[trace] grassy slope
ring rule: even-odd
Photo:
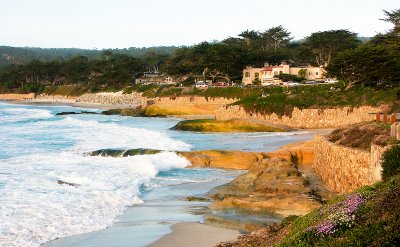
[[[225,121],[211,120],[187,120],[178,123],[174,128],[174,129],[186,131],[214,132],[279,132],[288,131],[289,129],[282,128],[274,126],[242,120],[229,120]]]
[[[353,148],[357,148],[369,151],[372,143],[382,146],[385,146],[395,141],[390,137],[390,124],[382,122],[378,124],[374,122],[366,122],[352,125],[347,127],[334,130],[328,137],[329,141],[333,142],[340,145]]]
[[[359,193],[366,199],[365,203],[361,205],[355,214],[354,226],[350,227],[344,226],[332,235],[322,236],[308,233],[306,229],[309,227],[315,226],[322,221],[329,217],[337,211],[336,207],[340,201],[344,201],[346,197],[342,196],[332,201],[327,205],[303,217],[294,220],[290,222],[291,228],[290,233],[278,244],[281,246],[308,246],[312,245],[327,246],[379,246],[400,244],[400,207],[398,206],[400,202],[400,176],[397,176],[385,183],[381,182],[374,185],[361,188],[355,193]]]
[[[297,90],[291,87],[290,94],[278,91],[284,89],[275,89],[273,93],[265,92],[270,95],[266,97],[255,96],[245,98],[234,104],[245,106],[243,107],[250,112],[273,113],[273,112],[279,115],[290,115],[294,107],[301,109],[310,108],[325,108],[332,107],[353,106],[353,107],[365,105],[376,106],[383,104],[395,104],[395,110],[400,110],[400,102],[397,93],[399,93],[400,89],[391,89],[381,90],[368,87],[355,86],[347,90],[335,91],[330,91],[331,85],[320,85],[316,86],[306,86],[298,87]]]
[[[400,246],[400,176],[396,176],[385,182],[380,182],[373,185],[364,187],[351,194],[339,196],[320,208],[302,217],[289,217],[278,226],[277,225],[264,229],[258,233],[244,236],[235,242],[221,244],[220,246],[283,246],[287,247],[292,246]],[[341,212],[345,212],[355,203],[349,203],[350,199],[361,196],[363,202],[356,207],[350,221],[346,221]],[[315,229],[332,219],[336,222],[339,222],[332,233],[328,234],[317,233]]]
[[[400,111],[400,88],[383,89],[359,86],[354,86],[346,91],[345,89],[330,91],[331,86],[339,88],[339,85],[326,85],[300,86],[296,88],[289,88],[289,93],[286,92],[287,89],[283,87],[277,87],[241,88],[237,87],[215,88],[209,88],[205,90],[200,90],[192,88],[179,88],[166,85],[165,86],[149,85],[135,85],[124,88],[116,89],[104,88],[99,91],[117,91],[122,90],[126,93],[139,92],[148,97],[165,97],[188,96],[219,97],[240,99],[235,104],[243,106],[248,112],[273,113],[290,116],[294,106],[300,109],[311,108],[321,108],[351,106],[355,107],[364,105],[377,106],[383,104],[392,104],[394,111]],[[58,87],[47,87],[44,92],[50,94],[75,95],[79,95],[93,90],[86,86],[62,86]],[[263,93],[266,97],[260,97]]]

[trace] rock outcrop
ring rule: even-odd
[[[306,178],[302,176],[296,165],[284,159],[276,158],[267,158],[254,164],[250,169],[248,173],[241,175],[228,184],[216,188],[210,192],[211,196],[214,200],[211,208],[228,208],[233,207],[246,208],[255,211],[265,210],[285,216],[290,215],[303,215],[315,208],[319,207],[321,204],[318,197],[313,195],[313,191],[308,186],[308,182]]]
[[[254,164],[260,161],[264,158],[264,153],[251,152],[231,151],[205,150],[203,151],[177,152],[182,156],[192,163],[189,168],[201,167],[220,168],[225,169],[246,170],[250,169]]]

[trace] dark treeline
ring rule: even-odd
[[[361,42],[357,35],[347,30],[333,30],[313,33],[301,41],[293,41],[288,30],[281,26],[273,27],[263,31],[246,30],[236,37],[230,37],[222,41],[204,42],[191,47],[169,48],[128,49],[93,51],[99,54],[89,53],[85,55],[73,56],[74,52],[64,53],[64,58],[71,54],[71,59],[37,59],[25,64],[13,64],[0,69],[0,91],[13,91],[40,92],[45,85],[82,84],[94,89],[101,87],[119,88],[133,83],[135,78],[145,71],[159,71],[166,74],[178,77],[186,77],[192,75],[202,75],[210,77],[215,80],[223,78],[229,81],[241,81],[243,67],[249,66],[262,66],[266,63],[273,65],[278,65],[284,62],[294,66],[301,65],[310,65],[326,67],[329,76],[336,77],[350,83],[362,83],[370,85],[383,84],[400,84],[400,10],[384,11],[386,17],[382,20],[393,24],[393,29],[384,34],[379,34],[365,42]],[[50,52],[54,56],[55,50]],[[76,50],[82,52],[88,50]],[[28,51],[34,53],[32,49]]]
[[[333,59],[332,63],[327,67],[330,74],[339,78],[340,79],[349,81],[351,83],[355,83],[359,82],[371,85],[381,84],[400,85],[400,9],[392,11],[384,11],[386,17],[382,20],[393,24],[393,29],[385,34],[378,34],[369,41],[361,45],[354,49],[347,50],[340,53]]]
[[[220,42],[209,43],[205,42],[190,48],[179,48],[161,67],[162,70],[171,75],[184,75],[189,73],[204,74],[213,78],[218,77],[225,78],[229,81],[233,79],[240,79],[242,76],[242,69],[248,65],[262,67],[266,63],[273,65],[278,65],[284,62],[293,65],[304,65],[327,66],[331,61],[334,56],[340,52],[357,47],[361,43],[356,34],[345,30],[337,30],[314,33],[301,42],[292,40],[288,31],[281,26],[276,26],[262,32],[252,30],[248,30],[239,34],[237,38],[230,37]]]
[[[94,59],[99,58],[104,50],[95,50],[72,48],[46,48],[24,47],[18,47],[0,46],[0,68],[8,65],[15,64],[21,65],[26,64],[34,60],[45,62],[57,61],[60,62],[65,61],[77,56],[84,56],[90,59]],[[155,54],[170,55],[178,48],[174,46],[159,46],[161,47],[135,48],[135,47],[120,49],[107,49],[110,51],[117,54],[124,54],[138,58],[150,54]]]

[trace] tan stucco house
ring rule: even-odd
[[[308,66],[298,67],[291,67],[288,65],[283,65],[278,66],[272,66],[260,68],[246,67],[243,71],[243,76],[242,83],[245,85],[252,84],[254,80],[259,79],[263,83],[267,82],[274,83],[279,82],[273,77],[281,74],[290,74],[294,75],[299,76],[300,71],[305,70],[305,78],[308,80],[320,80],[325,79],[326,70],[325,72],[324,68]]]

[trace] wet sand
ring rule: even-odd
[[[148,247],[175,247],[179,246],[192,247],[208,247],[213,246],[218,243],[225,241],[233,240],[240,236],[239,231],[207,225],[202,224],[198,223],[179,223],[172,226],[172,230],[173,232],[163,237]]]

